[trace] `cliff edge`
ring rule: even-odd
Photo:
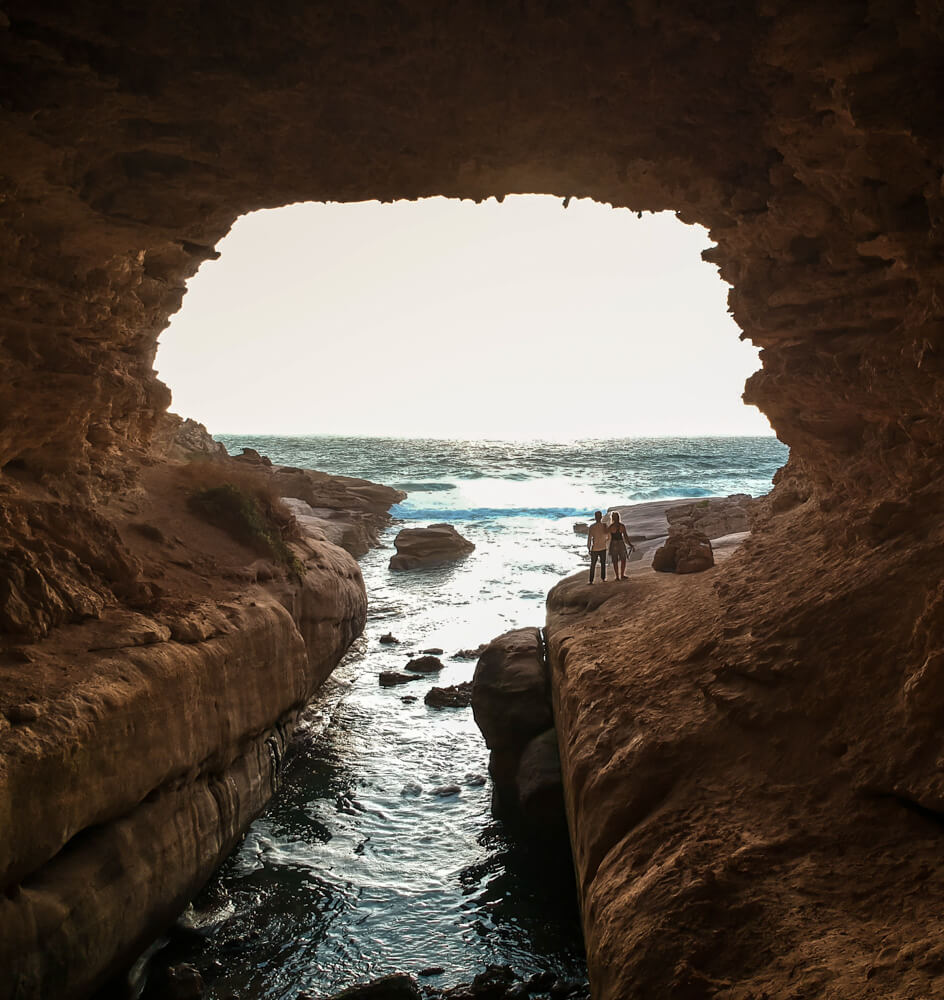
[[[911,508],[908,522],[880,503],[864,525],[841,514],[811,516],[811,501],[778,514],[775,492],[759,529],[734,552],[719,545],[717,567],[684,577],[655,573],[643,563],[631,564],[629,581],[587,586],[584,573],[561,582],[549,595],[547,636],[566,796],[595,1000],[622,1000],[635,996],[702,998],[938,996],[944,991],[941,939],[944,925],[937,902],[944,882],[939,849],[944,802],[937,724],[944,702],[944,659],[940,651],[944,598],[938,567],[944,532],[931,513],[935,496]]]

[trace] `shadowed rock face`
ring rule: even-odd
[[[155,343],[168,318],[180,306],[185,283],[240,213],[304,199],[482,197],[526,190],[592,197],[636,210],[672,209],[709,227],[717,246],[705,254],[731,283],[730,307],[748,337],[765,349],[746,398],[760,406],[793,452],[748,552],[696,578],[658,578],[653,588],[689,587],[608,651],[592,621],[594,610],[565,603],[554,611],[552,656],[594,988],[600,998],[641,991],[690,996],[735,992],[762,952],[744,928],[764,926],[773,952],[771,980],[758,985],[780,995],[797,968],[807,987],[826,983],[832,946],[849,913],[862,914],[861,976],[837,986],[842,997],[911,988],[909,955],[932,951],[921,903],[939,864],[925,815],[894,808],[899,800],[943,811],[938,720],[944,707],[944,608],[940,582],[944,444],[944,240],[939,62],[944,23],[939,5],[763,0],[721,6],[692,1],[526,5],[290,2],[119,7],[10,0],[0,13],[0,621],[15,644],[4,646],[5,739],[14,738],[28,759],[55,761],[60,716],[66,729],[85,715],[82,700],[67,696],[38,716],[65,663],[75,683],[105,669],[105,655],[69,645],[87,627],[158,615],[161,581],[148,567],[194,573],[148,551],[121,506],[159,495],[142,482],[162,459],[151,448],[170,394],[153,376]],[[76,994],[129,950],[117,909],[87,936],[92,917],[60,900],[30,843],[0,906],[0,941],[24,934],[23,899],[61,923],[45,959],[26,940],[15,952],[22,983],[39,982],[65,952],[86,965],[68,987]],[[339,619],[356,621],[356,582],[350,565],[310,554],[311,570],[326,575],[315,588],[273,584],[299,632],[333,628],[318,608],[348,578],[352,605]],[[145,902],[149,926],[206,871],[245,818],[218,801],[214,849]],[[247,560],[200,551],[190,603],[227,601],[218,582]],[[322,669],[278,686],[277,707],[253,721],[255,739],[286,718]],[[738,895],[783,836],[791,863],[768,893]],[[268,597],[266,664],[287,656],[296,638]],[[597,782],[611,758],[640,778],[635,805],[610,810],[621,783]],[[82,822],[117,816],[131,786],[119,757],[105,804]],[[21,749],[3,751],[0,780],[13,787],[21,773]],[[594,695],[607,722],[595,743],[581,713]],[[624,665],[620,682],[598,688],[592,664]],[[78,832],[71,821],[38,839],[49,852]],[[328,663],[344,643],[338,637],[305,643]],[[881,890],[856,903],[857,885],[880,871]],[[94,699],[95,717],[120,712],[121,699]],[[687,817],[709,800],[713,811],[691,835]],[[235,614],[236,636],[251,636],[248,603]],[[82,754],[70,764],[80,782],[93,773]],[[672,789],[672,824],[654,813]],[[837,863],[848,833],[859,860]],[[879,927],[892,927],[897,952],[881,945]]]

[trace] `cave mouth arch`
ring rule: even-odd
[[[737,322],[765,354],[747,389],[792,453],[750,550],[730,566],[715,595],[725,630],[707,613],[686,664],[695,670],[703,653],[726,670],[713,704],[738,707],[741,682],[753,675],[783,714],[755,717],[755,729],[776,752],[771,774],[796,760],[818,768],[808,785],[777,786],[784,813],[810,828],[813,801],[825,825],[797,838],[820,851],[792,872],[784,867],[784,825],[754,838],[754,870],[780,882],[762,899],[714,877],[742,847],[716,823],[706,839],[715,912],[746,920],[706,955],[705,936],[651,935],[670,950],[651,963],[620,949],[650,932],[612,879],[595,884],[600,843],[580,847],[581,876],[604,923],[587,922],[590,959],[602,995],[671,994],[683,969],[686,989],[741,977],[745,954],[764,961],[754,993],[824,989],[822,947],[835,945],[848,971],[826,987],[855,996],[874,969],[881,989],[916,976],[914,955],[932,956],[918,991],[939,993],[940,914],[916,909],[935,895],[916,888],[939,869],[939,848],[887,806],[894,799],[940,810],[939,726],[944,621],[940,572],[944,405],[944,322],[940,262],[944,245],[939,57],[944,25],[935,4],[660,3],[438,5],[434,15],[417,3],[239,5],[221,16],[212,2],[182,13],[154,7],[130,15],[92,6],[9,0],[0,13],[3,154],[0,219],[5,329],[0,347],[0,469],[15,463],[3,482],[4,610],[19,690],[42,681],[46,704],[67,667],[87,662],[57,650],[62,621],[106,607],[136,614],[144,597],[108,514],[138,483],[169,400],[152,371],[156,339],[182,298],[185,283],[241,213],[299,201],[492,196],[537,189],[645,210],[673,209],[709,228]],[[128,801],[108,795],[114,770],[89,758],[106,743],[89,737],[67,761],[57,758],[89,724],[109,726],[119,713],[93,698],[97,711],[69,728],[67,712],[14,711],[0,731],[17,769],[3,772],[1,814],[11,825],[6,886],[45,868],[71,834],[121,815],[151,792],[144,780]],[[1,964],[59,980],[34,995],[75,993],[121,957],[182,887],[148,878],[147,862],[129,852],[122,870],[144,876],[109,912],[90,913],[87,887],[59,908],[73,923],[54,927],[61,951],[52,959],[27,891],[4,899]],[[896,869],[864,903],[831,891],[873,880],[880,857]],[[152,745],[176,750],[165,729],[205,703],[196,700],[161,716]],[[744,827],[756,830],[771,801],[764,789],[744,798]],[[244,731],[257,731],[309,689],[302,685]],[[139,740],[114,755],[128,764],[154,763]],[[861,942],[836,933],[848,924],[849,902],[860,909]],[[669,906],[658,927],[684,928],[692,911]],[[196,747],[178,770],[214,756],[219,747]],[[28,737],[48,720],[58,725],[43,742]],[[232,799],[204,798],[213,819]],[[22,640],[32,627],[51,643]],[[774,939],[783,964],[767,962]],[[224,816],[229,832],[246,817]]]
[[[300,204],[243,216],[217,248],[218,259],[203,264],[161,340],[155,367],[174,394],[173,408],[220,433],[400,435],[409,437],[571,439],[671,436],[744,436],[770,434],[768,422],[739,402],[744,380],[759,367],[757,351],[738,339],[740,332],[726,311],[727,287],[699,255],[712,244],[704,228],[683,225],[670,212],[644,216],[585,200],[539,195],[516,195],[480,203],[439,198],[397,203]]]

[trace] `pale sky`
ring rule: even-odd
[[[434,198],[416,202],[336,204],[306,203],[244,216],[220,244],[221,259],[205,263],[191,281],[182,308],[162,335],[156,366],[173,393],[172,410],[204,422],[213,433],[366,435],[478,438],[550,438],[771,434],[767,419],[740,400],[745,378],[759,367],[756,349],[738,339],[740,331],[726,311],[727,286],[698,255],[711,244],[705,228],[684,225],[669,213],[642,216],[589,201],[572,201],[566,211],[557,197],[528,195],[481,203]]]

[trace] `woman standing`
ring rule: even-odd
[[[634,550],[634,546],[629,540],[625,526],[621,521],[618,511],[612,511],[611,516],[609,550],[617,580],[626,579],[627,545],[630,552]]]

